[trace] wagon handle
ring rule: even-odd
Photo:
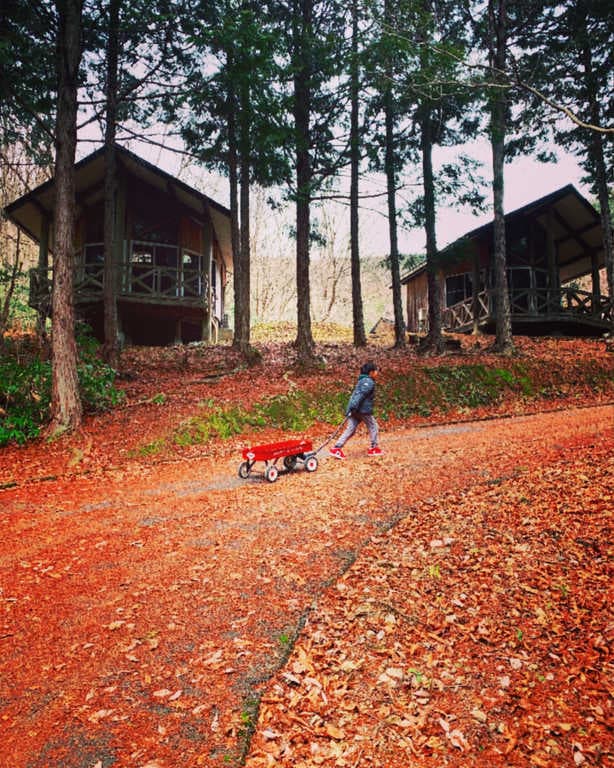
[[[341,422],[334,431],[313,453],[315,455],[317,454],[333,440],[339,433],[345,424],[347,420],[347,416],[345,416]]]

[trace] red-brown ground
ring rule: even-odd
[[[217,380],[206,375],[235,366],[227,350],[201,358],[170,350],[151,367],[144,351],[133,351],[123,362],[138,378],[127,383],[128,403],[115,413],[88,419],[81,434],[54,444],[3,450],[0,471],[0,768],[164,768],[237,764],[252,726],[256,732],[245,759],[248,766],[567,766],[612,764],[612,546],[614,406],[571,388],[551,412],[523,413],[524,404],[511,402],[494,409],[500,418],[476,421],[465,413],[384,425],[382,459],[367,459],[364,434],[349,442],[347,463],[323,457],[317,473],[296,472],[270,484],[236,477],[242,445],[281,438],[274,430],[207,445],[148,454],[137,449],[161,439],[207,397],[226,403],[288,390],[288,377],[306,387],[322,386],[328,373],[302,377],[290,371],[281,346],[260,372],[240,371]],[[350,383],[359,358],[346,350],[332,376]],[[577,356],[579,346],[548,341],[539,354]],[[407,364],[400,353],[380,353],[388,370]],[[331,427],[317,424],[310,436],[323,441]],[[586,342],[581,354],[603,354],[597,342]],[[163,391],[164,406],[150,400]]]

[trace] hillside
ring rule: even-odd
[[[463,340],[462,351],[428,361],[375,343],[360,354],[346,344],[320,343],[326,366],[306,374],[294,368],[291,344],[259,341],[265,363],[245,370],[229,348],[128,349],[121,360],[125,403],[109,413],[88,415],[79,435],[3,449],[0,470],[0,595],[2,764],[16,768],[147,768],[247,766],[251,768],[381,767],[574,768],[611,763],[612,636],[611,545],[614,469],[614,357],[599,341],[519,340],[519,355],[507,361],[491,355],[486,340]],[[347,461],[331,459],[323,448],[317,472],[293,471],[268,484],[257,472],[245,481],[237,475],[243,447],[305,434],[319,448],[334,429],[364,354],[377,358],[382,370],[377,402],[383,457],[367,457],[364,431],[347,443]]]

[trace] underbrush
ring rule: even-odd
[[[506,366],[491,367],[482,363],[443,364],[435,366],[417,366],[409,373],[389,374],[386,381],[378,383],[377,400],[377,417],[382,421],[420,417],[428,418],[431,414],[458,411],[466,413],[478,408],[498,406],[507,400],[513,402],[543,399],[550,400],[569,396],[572,391],[587,391],[606,394],[614,391],[614,383],[611,366],[590,360],[579,361],[573,370],[573,378],[570,383],[568,366],[510,360]],[[246,432],[268,427],[292,433],[305,432],[317,422],[337,425],[343,417],[349,394],[347,385],[340,381],[330,381],[317,392],[304,390],[292,383],[287,393],[263,398],[248,407],[237,405],[222,408],[213,400],[202,401],[197,413],[180,423],[169,437],[141,448],[139,454],[144,455],[158,452],[170,444],[181,446],[204,444],[214,439],[223,440]]]
[[[49,420],[50,412],[52,370],[50,361],[43,358],[41,351],[32,343],[28,348],[12,343],[10,339],[5,339],[0,362],[0,447],[12,442],[22,444],[37,437]],[[78,369],[79,388],[84,411],[90,413],[108,410],[122,401],[123,393],[115,387],[115,371],[101,360],[98,353],[99,345],[84,329],[77,336],[79,358]]]

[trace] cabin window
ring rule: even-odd
[[[104,261],[104,243],[88,243],[84,248],[84,257],[85,273],[89,275],[94,275],[103,269]]]
[[[174,245],[178,243],[179,232],[178,217],[175,208],[168,198],[145,185],[137,183],[132,185],[128,191],[131,208],[131,233],[134,240],[142,242]]]
[[[446,277],[445,291],[446,295],[446,307],[450,307],[472,296],[473,279],[471,273],[461,273],[463,274],[453,275]]]

